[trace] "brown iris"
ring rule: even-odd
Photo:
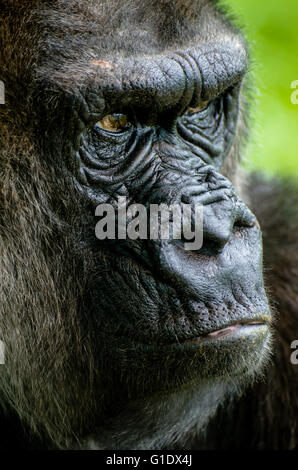
[[[189,107],[188,109],[188,113],[191,114],[197,113],[203,110],[208,106],[209,102],[210,101],[206,101],[202,102],[198,107],[192,108],[194,107]]]
[[[128,126],[128,118],[126,115],[120,114],[111,114],[113,115],[108,115],[104,116],[101,120],[97,122],[97,125],[103,129],[112,132],[117,132],[121,131]]]

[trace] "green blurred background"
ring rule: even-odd
[[[240,25],[244,26],[248,38],[251,44],[251,50],[254,61],[253,67],[258,89],[258,98],[253,113],[254,119],[253,124],[252,141],[248,149],[246,167],[261,169],[272,174],[298,175],[298,106],[291,103],[291,95],[294,91],[291,87],[291,83],[298,78],[298,0],[223,0],[223,4],[228,5],[240,20]]]

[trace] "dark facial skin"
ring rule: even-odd
[[[105,259],[100,290],[97,280],[92,288],[93,311],[100,330],[113,337],[117,326],[117,342],[157,346],[179,344],[235,324],[266,323],[268,319],[268,307],[263,288],[261,261],[261,237],[256,219],[236,194],[230,182],[219,172],[233,142],[233,130],[236,126],[239,97],[239,82],[230,88],[200,111],[186,111],[191,107],[199,107],[202,101],[196,100],[191,93],[195,88],[194,82],[204,80],[198,74],[201,65],[197,65],[196,73],[188,79],[191,91],[182,87],[183,96],[175,80],[172,91],[186,104],[178,106],[174,100],[159,109],[150,100],[151,83],[143,92],[145,101],[148,105],[135,110],[138,94],[135,90],[139,85],[128,78],[132,89],[133,105],[120,90],[120,104],[114,104],[115,94],[105,100],[105,114],[110,114],[117,109],[127,114],[130,124],[118,131],[105,130],[98,124],[83,133],[80,147],[75,156],[80,165],[75,176],[77,189],[94,203],[105,202],[116,204],[118,196],[126,196],[128,203],[155,204],[191,203],[204,205],[204,245],[198,252],[188,252],[176,241],[139,241],[94,242],[93,249],[97,257]],[[155,79],[156,95],[161,94],[157,101],[161,107],[163,90],[154,66],[149,64],[148,76],[152,67]],[[168,58],[160,58],[161,66],[170,69]],[[176,76],[183,70],[173,59]],[[168,100],[168,88],[163,99]],[[223,68],[219,62],[219,73]],[[127,274],[127,261],[130,267]],[[125,67],[126,75],[130,71]]]
[[[195,18],[200,27],[187,30],[185,44],[177,32],[172,42],[160,39],[154,28],[146,34],[153,39],[146,47],[146,38],[134,46],[124,43],[114,49],[110,30],[100,39],[103,44],[111,42],[111,50],[98,51],[97,35],[84,36],[79,58],[75,40],[69,37],[67,58],[59,45],[60,36],[48,41],[52,48],[45,49],[37,62],[35,79],[39,85],[32,98],[37,109],[42,109],[33,132],[42,150],[43,164],[61,181],[68,199],[65,212],[57,198],[54,209],[70,226],[71,214],[77,220],[70,236],[77,250],[73,255],[74,263],[85,265],[85,284],[79,296],[79,317],[85,331],[91,338],[94,366],[97,372],[96,386],[100,387],[91,425],[86,424],[82,438],[86,446],[123,448],[162,447],[178,430],[179,423],[188,429],[199,417],[214,411],[217,401],[236,384],[243,385],[259,371],[266,358],[265,351],[269,341],[270,312],[263,284],[262,263],[262,237],[257,220],[237,194],[227,172],[230,162],[235,162],[243,117],[243,82],[247,69],[246,45],[240,34],[223,22],[211,7]],[[204,241],[201,250],[187,251],[178,240],[97,240],[94,231],[96,223],[95,208],[100,203],[116,204],[119,196],[126,196],[128,204],[202,204],[204,208]],[[207,22],[212,23],[212,33],[208,32]],[[136,36],[139,27],[133,24]]]
[[[245,46],[241,39],[232,35],[219,43],[203,45],[170,54],[166,53],[147,59],[136,58],[118,59],[107,62],[95,61],[97,77],[85,93],[85,109],[89,108],[95,94],[101,107],[96,108],[96,124],[87,124],[77,141],[78,145],[68,159],[76,162],[71,169],[77,190],[93,205],[105,202],[116,204],[118,196],[126,196],[128,203],[155,204],[191,203],[204,205],[204,242],[201,250],[187,253],[177,241],[120,240],[101,242],[93,240],[91,249],[99,261],[100,281],[95,280],[90,289],[92,310],[98,329],[108,341],[128,350],[143,347],[158,348],[181,344],[233,325],[244,325],[252,323],[266,324],[269,319],[269,310],[263,287],[262,272],[261,234],[256,219],[236,194],[230,181],[220,173],[233,144],[238,120],[241,83],[247,67]],[[116,129],[104,128],[104,117],[113,116],[126,116],[127,124]],[[252,328],[252,341],[259,333],[261,344],[264,340],[266,326]],[[190,376],[206,374],[198,359],[198,370],[190,372]],[[183,364],[183,373],[188,381],[187,367]],[[185,380],[176,373],[171,380]],[[88,122],[89,115],[86,110],[83,118]]]

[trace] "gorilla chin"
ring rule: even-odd
[[[270,349],[271,336],[269,327],[264,318],[264,323],[238,324],[218,330],[202,337],[192,338],[181,343],[177,342],[171,345],[155,347],[134,345],[132,349],[126,348],[126,359],[130,358],[134,363],[139,362],[141,367],[146,367],[151,386],[151,391],[168,391],[180,386],[184,386],[197,380],[206,379],[211,380],[217,377],[238,377],[241,382],[246,376],[261,372],[268,358],[267,354]]]
[[[113,410],[108,409],[106,417],[101,417],[101,426],[81,442],[84,448],[97,450],[109,448],[112,444],[114,449],[173,449],[177,440],[184,447],[183,441],[187,434],[181,435],[181,429],[187,432],[195,428],[197,433],[202,432],[207,423],[216,411],[218,404],[224,402],[225,398],[238,397],[242,395],[248,385],[262,374],[269,358],[271,342],[270,329],[264,315],[264,323],[237,324],[211,333],[203,337],[199,337],[180,343],[157,347],[147,346],[135,346],[132,350],[127,349],[127,360],[133,364],[138,372],[138,380],[132,384],[135,391],[142,380],[140,370],[146,378],[146,382],[133,400],[127,396],[123,402],[123,382],[117,405],[113,404]],[[127,370],[127,374],[134,372]],[[125,382],[129,382],[128,375]]]

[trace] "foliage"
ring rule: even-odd
[[[255,122],[253,126],[256,130],[253,135],[254,139],[248,150],[248,160],[245,164],[250,168],[264,169],[268,173],[291,175],[298,175],[298,106],[291,103],[291,95],[294,91],[291,87],[291,83],[298,78],[298,0],[285,0],[281,2],[253,0],[225,0],[225,4],[239,17],[252,45],[253,67],[259,93],[254,112]]]

